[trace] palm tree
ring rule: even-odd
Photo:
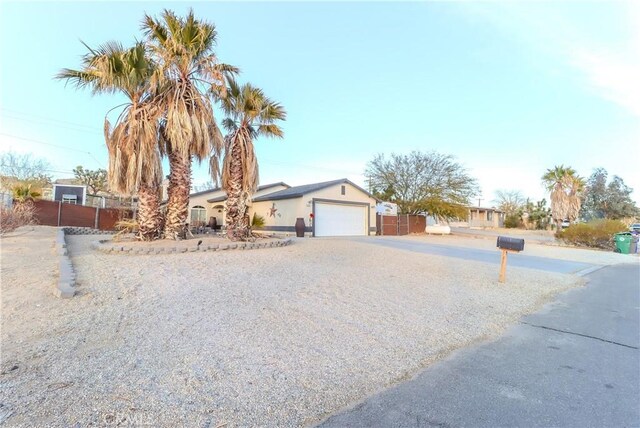
[[[217,165],[219,156],[224,144],[222,135],[215,122],[210,94],[223,94],[226,88],[226,78],[238,71],[235,67],[219,63],[214,53],[217,32],[214,25],[196,19],[190,10],[185,18],[179,18],[172,11],[166,10],[161,14],[161,21],[145,15],[142,26],[150,47],[159,66],[159,83],[162,88],[159,94],[158,105],[163,111],[162,129],[163,151],[168,155],[170,167],[169,186],[169,196],[165,220],[164,233],[166,238],[181,239],[185,238],[191,180],[191,163],[193,157],[199,161],[210,158],[211,165]],[[212,167],[212,176],[217,172],[217,168]]]
[[[118,92],[124,94],[128,100],[113,126],[105,116],[104,135],[109,154],[108,183],[111,190],[121,193],[137,193],[139,199],[137,217],[139,227],[138,238],[142,240],[153,240],[161,237],[162,227],[162,217],[159,207],[160,196],[159,191],[162,178],[161,155],[158,135],[159,111],[153,100],[154,75],[156,68],[154,62],[149,58],[144,43],[138,42],[130,49],[125,49],[118,42],[109,42],[95,49],[86,46],[89,51],[83,58],[81,70],[64,69],[55,77],[72,82],[79,88],[90,87],[94,93],[111,93]]]
[[[32,201],[37,198],[41,196],[40,192],[39,192],[32,188],[32,184],[18,184],[12,187],[12,195],[14,200],[20,203],[24,203],[28,201]]]
[[[259,177],[257,160],[254,149],[253,140],[259,136],[274,137],[283,137],[283,130],[274,122],[286,119],[286,113],[283,107],[266,97],[262,90],[249,84],[239,86],[233,79],[229,79],[229,86],[224,97],[220,98],[223,109],[227,116],[222,123],[224,128],[229,132],[225,139],[225,153],[222,170],[222,187],[227,193],[226,209],[227,233],[229,239],[236,240],[247,239],[250,230],[246,211],[252,195],[256,191]]]
[[[556,223],[556,231],[560,231],[563,219],[568,219],[573,222],[577,217],[580,210],[580,193],[584,186],[584,180],[578,176],[574,169],[560,165],[546,171],[542,178],[543,184],[550,193],[551,207],[551,214],[553,219]]]

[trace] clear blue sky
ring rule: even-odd
[[[215,23],[219,32],[217,54],[222,61],[241,67],[241,81],[251,81],[288,110],[284,140],[257,140],[262,184],[281,180],[293,185],[346,177],[364,185],[364,166],[377,153],[406,153],[412,150],[434,150],[455,155],[480,182],[484,205],[490,205],[495,189],[515,189],[536,200],[545,196],[539,180],[545,169],[558,164],[571,165],[586,177],[598,166],[620,176],[640,195],[640,27],[640,9],[630,3],[580,2],[559,3],[543,2],[521,3],[501,2],[321,3],[289,2],[186,3],[2,2],[0,33],[2,64],[0,149],[32,153],[47,159],[56,177],[65,177],[78,163],[90,168],[105,167],[107,154],[101,131],[104,114],[123,100],[115,96],[92,96],[52,78],[61,67],[78,67],[85,49],[79,39],[93,46],[111,39],[128,44],[141,37],[139,24],[144,12],[155,15],[167,7],[182,15],[191,4],[198,17]],[[207,182],[207,167],[195,167],[194,183]]]

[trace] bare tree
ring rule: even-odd
[[[496,190],[496,197],[493,201],[500,210],[504,211],[506,215],[512,215],[517,213],[526,205],[526,200],[519,191],[515,190]]]
[[[0,177],[5,187],[12,187],[18,184],[29,185],[30,183],[34,187],[41,187],[51,183],[51,176],[46,173],[50,166],[44,159],[33,157],[32,153],[20,154],[9,151],[0,154],[0,168],[1,172]]]
[[[370,179],[371,187],[374,192],[384,192],[388,195],[391,202],[397,203],[401,213],[414,213],[425,212],[447,218],[461,218],[467,215],[467,206],[471,197],[478,192],[477,181],[468,174],[467,170],[450,155],[441,154],[436,152],[425,152],[414,151],[407,155],[393,154],[387,159],[384,154],[378,154],[367,166],[366,174]]]

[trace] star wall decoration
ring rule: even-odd
[[[273,207],[268,210],[269,211],[268,215],[270,216],[268,217],[274,217],[276,216],[277,208],[275,207],[275,203],[273,203],[272,206]]]

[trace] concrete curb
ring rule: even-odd
[[[245,250],[271,248],[288,246],[294,241],[290,238],[264,243],[266,242],[235,242],[225,243],[205,244],[198,246],[186,247],[182,246],[154,248],[146,248],[119,243],[106,240],[95,241],[91,245],[92,249],[108,254],[154,255],[161,254],[176,254],[190,252],[209,252],[229,250]]]
[[[575,273],[577,276],[581,276],[582,277],[597,271],[606,267],[608,266],[606,265],[597,265],[582,270]]]
[[[59,277],[56,286],[53,291],[54,295],[59,298],[72,298],[75,294],[75,279],[76,277],[71,260],[68,255],[67,247],[65,237],[66,232],[65,228],[59,228],[56,235],[55,246],[55,250],[58,257],[58,267]]]

